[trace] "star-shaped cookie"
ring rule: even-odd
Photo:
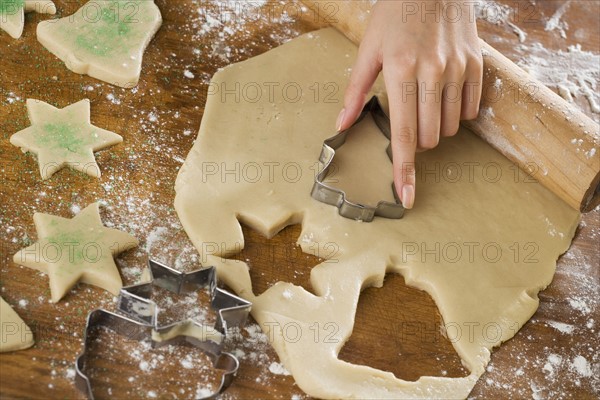
[[[33,11],[44,14],[56,14],[56,8],[53,2],[48,0],[0,0],[0,29],[4,30],[12,37],[16,39],[20,38],[23,32],[25,19],[23,14]]]
[[[25,349],[31,347],[34,343],[33,334],[31,330],[20,317],[2,297],[0,297],[0,353]]]
[[[9,142],[25,151],[30,151],[37,154],[40,171],[42,179],[46,179],[65,166],[70,167],[98,178],[101,174],[93,153],[106,147],[122,142],[122,137],[118,134],[96,127],[90,123],[90,103],[87,98],[62,109],[58,109],[42,101],[31,99],[27,99],[28,116],[33,125],[12,135]]]
[[[137,246],[138,242],[136,238],[124,232],[103,226],[100,216],[98,203],[92,203],[73,218],[69,219],[41,213],[35,213],[33,218],[38,235],[38,241],[32,245],[16,253],[13,259],[15,263],[44,272],[48,275],[52,301],[57,302],[79,281],[100,287],[117,296],[122,286],[121,277],[113,259],[114,255]]]

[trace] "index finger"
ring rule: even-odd
[[[398,195],[404,207],[408,209],[412,208],[414,204],[416,179],[415,174],[415,156],[417,145],[417,83],[413,74],[407,73],[398,73],[398,71],[386,71],[384,66],[384,76],[388,95],[391,130],[391,146],[393,158],[394,181]]]

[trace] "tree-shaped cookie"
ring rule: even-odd
[[[20,38],[23,32],[24,24],[25,20],[24,13],[33,11],[44,14],[56,14],[56,8],[52,1],[46,0],[0,0],[0,29],[4,30],[11,36],[16,39]]]
[[[91,76],[117,86],[130,87],[137,85],[140,77],[143,53],[152,38],[161,25],[162,21],[161,13],[153,0],[89,1],[73,15],[58,20],[41,22],[38,26],[37,33],[39,42],[64,62],[67,67],[74,72]]]
[[[69,219],[41,213],[35,213],[33,218],[38,235],[38,241],[32,245],[16,253],[13,259],[15,263],[44,272],[48,275],[52,301],[57,302],[79,281],[100,287],[116,295],[122,287],[122,282],[117,268],[113,259],[114,255],[137,246],[138,242],[136,238],[124,232],[103,226],[100,216],[98,203],[92,203],[73,218]]]
[[[96,127],[90,123],[90,103],[87,98],[62,109],[58,109],[40,100],[27,99],[27,105],[31,126],[14,134],[9,141],[14,145],[20,147],[25,151],[30,151],[37,154],[40,171],[42,179],[46,179],[65,166],[70,167],[98,178],[101,174],[92,152],[122,142],[122,137],[115,133]]]

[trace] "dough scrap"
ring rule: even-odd
[[[101,173],[92,153],[123,141],[122,137],[118,134],[96,127],[90,123],[90,101],[85,99],[61,109],[56,108],[40,100],[27,99],[27,107],[31,126],[11,136],[10,141],[13,145],[21,147],[23,151],[31,151],[37,155],[42,179],[48,179],[56,172],[66,166],[70,167],[94,177],[100,177]]]
[[[33,332],[19,316],[1,296],[0,298],[0,352],[6,352],[26,349],[30,347],[34,344]]]
[[[16,39],[20,38],[23,32],[25,19],[24,14],[28,12],[35,12],[54,15],[57,11],[53,2],[48,0],[0,0],[0,29],[5,31],[12,37]]]
[[[568,249],[581,215],[539,184],[528,182],[512,163],[471,132],[462,129],[457,136],[443,141],[437,149],[417,155],[417,203],[401,220],[376,219],[366,224],[339,217],[337,208],[312,200],[310,193],[323,140],[332,136],[350,69],[356,56],[356,46],[331,28],[304,35],[262,55],[222,69],[214,75],[199,134],[177,178],[175,208],[187,234],[208,263],[217,267],[219,278],[239,295],[253,302],[252,314],[270,338],[283,364],[306,394],[322,398],[465,398],[485,370],[492,348],[511,338],[534,313],[540,303],[536,294],[551,282],[558,256]],[[354,317],[362,288],[382,285],[386,273],[402,273],[406,284],[428,292],[438,306],[448,337],[471,375],[460,378],[423,376],[414,383],[398,379],[391,373],[338,360],[337,355],[352,332]],[[299,243],[305,253],[332,257],[311,270],[312,293],[290,283],[278,282],[259,296],[254,295],[247,263],[222,258],[239,249],[244,240],[238,219],[269,238],[289,224],[303,223]],[[359,175],[356,181],[381,180],[380,187],[388,187],[392,173],[384,150],[353,157],[337,157],[341,169],[353,167]],[[370,141],[369,129],[361,128],[347,140]],[[384,99],[382,80],[378,81],[373,92]],[[338,331],[332,340],[323,340],[330,337],[332,322]],[[463,252],[458,260],[452,251],[458,247]]]
[[[41,22],[37,28],[37,36],[40,43],[65,63],[67,68],[78,74],[84,74],[120,87],[133,88],[138,84],[141,72],[143,53],[151,40],[162,24],[162,15],[153,0],[134,1],[128,0],[99,0],[88,2],[73,15],[56,20]]]
[[[48,274],[52,302],[59,302],[71,288],[79,281],[105,289],[117,296],[122,286],[121,276],[114,261],[113,256],[137,246],[138,242],[136,238],[124,232],[103,226],[99,212],[99,203],[92,203],[71,219],[64,218],[42,213],[35,213],[33,217],[38,235],[38,241],[32,245],[16,253],[12,259],[16,263]]]

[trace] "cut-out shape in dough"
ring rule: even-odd
[[[20,350],[30,348],[34,343],[34,339],[32,331],[4,299],[0,297],[0,352],[6,352]]]
[[[66,67],[76,73],[87,75],[120,87],[131,88],[137,85],[141,72],[143,54],[149,43],[162,24],[162,15],[153,0],[101,0],[88,2],[73,15],[52,21],[44,21],[37,26],[37,36],[40,43],[65,63]]]
[[[122,252],[137,246],[138,242],[136,238],[124,232],[103,226],[99,212],[99,203],[92,203],[71,219],[36,212],[33,217],[38,236],[38,241],[32,245],[16,253],[12,259],[16,263],[48,274],[52,302],[59,302],[71,288],[80,281],[88,284],[97,286],[117,295],[122,286],[121,278],[113,257]]]
[[[50,14],[52,15],[56,13],[56,8],[53,2],[48,0],[0,0],[0,29],[4,30],[12,37],[16,39],[20,38],[22,35],[24,27],[25,18],[24,14],[28,12],[35,12],[43,14]]]
[[[314,397],[327,398],[465,398],[485,370],[492,348],[511,338],[535,312],[539,303],[537,293],[551,283],[558,256],[567,250],[581,216],[543,186],[516,178],[525,176],[511,162],[479,138],[463,128],[455,137],[443,140],[436,149],[419,154],[416,161],[419,202],[402,220],[375,219],[372,223],[361,223],[338,216],[337,209],[312,199],[310,193],[314,181],[315,163],[324,141],[333,131],[357,48],[333,28],[304,35],[259,56],[224,68],[215,74],[210,85],[215,88],[262,87],[261,96],[240,101],[234,96],[209,95],[199,133],[176,181],[175,208],[190,239],[227,286],[253,303],[252,315],[271,339],[280,359],[301,389]],[[338,360],[337,355],[352,332],[356,308],[362,288],[382,285],[386,273],[402,273],[407,285],[426,291],[435,300],[453,346],[470,375],[459,378],[424,376],[414,382],[398,379],[391,373]],[[302,222],[302,232],[298,241],[304,251],[322,255],[333,242],[337,247],[336,262],[324,262],[311,270],[312,293],[289,283],[281,282],[254,297],[248,268],[244,262],[222,259],[244,240],[238,218],[269,237],[288,225]],[[351,162],[371,168],[374,157],[388,158],[384,151],[369,156],[348,157]],[[315,82],[320,88],[334,81],[337,94],[325,98],[314,95]],[[383,101],[383,82],[378,80],[373,91]],[[389,184],[389,173],[369,177]],[[373,140],[366,131],[354,136],[360,141]],[[213,254],[207,254],[207,243],[218,243]],[[289,85],[299,88],[297,97],[290,97]]]
[[[387,274],[382,288],[372,287],[362,290],[357,308],[352,335],[339,353],[339,358],[345,361],[391,372],[398,378],[409,381],[416,381],[422,376],[463,377],[469,375],[454,350],[449,339],[444,336],[443,324],[433,300],[426,292],[407,286],[401,274]],[[381,345],[385,344],[386,352],[381,351]]]
[[[100,177],[101,173],[94,157],[94,152],[123,141],[121,135],[96,127],[90,123],[90,101],[85,99],[61,109],[56,108],[44,102],[28,98],[27,104],[29,119],[33,125],[11,136],[10,142],[24,151],[31,151],[37,155],[40,172],[42,179],[50,178],[54,173],[66,166],[88,174],[94,177]]]
[[[321,264],[325,258],[335,257],[336,249],[333,243],[329,252],[316,256],[310,253],[303,252],[301,247],[296,243],[301,229],[299,225],[288,226],[281,231],[272,239],[266,238],[259,232],[246,225],[242,224],[243,233],[246,243],[248,236],[252,238],[250,246],[245,246],[236,254],[230,257],[231,259],[245,262],[248,266],[253,285],[254,294],[259,295],[268,289],[279,281],[290,282],[300,286],[309,292],[313,292],[310,281],[310,272],[314,266]],[[284,268],[274,262],[275,258],[285,257],[289,268]],[[277,252],[279,257],[275,256]]]

